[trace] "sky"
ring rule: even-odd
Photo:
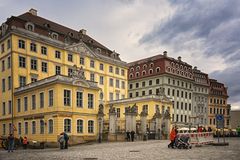
[[[193,66],[197,66],[202,71],[209,74],[210,78],[216,79],[227,86],[229,96],[228,103],[232,105],[232,110],[240,110],[240,28],[240,9],[239,11],[240,1],[236,0],[138,0],[54,0],[0,0],[0,23],[5,22],[8,17],[19,15],[26,12],[31,8],[37,9],[40,16],[58,23],[76,30],[86,29],[88,35],[95,39],[110,49],[120,53],[122,60],[129,62],[163,53],[163,51],[167,51],[169,56],[175,58],[181,56],[182,60]]]

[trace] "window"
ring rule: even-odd
[[[6,107],[5,102],[3,102],[2,107],[3,107],[2,110],[2,115],[6,115]]]
[[[83,133],[83,120],[77,120],[77,133]]]
[[[18,47],[22,49],[25,49],[25,41],[21,40],[19,40],[18,43]]]
[[[31,69],[33,70],[37,70],[37,60],[35,59],[31,59]]]
[[[99,84],[102,85],[104,84],[104,77],[102,76],[98,77],[101,78],[99,80]]]
[[[26,77],[22,76],[19,76],[19,86],[22,87],[26,85]]]
[[[12,114],[12,101],[8,101],[8,114]]]
[[[95,77],[94,73],[90,73],[90,81],[94,81],[93,82],[95,81]]]
[[[113,73],[113,67],[111,66],[109,66],[109,72],[112,73]]]
[[[145,91],[142,91],[142,96],[145,96]]]
[[[68,76],[71,77],[72,75],[73,69],[72,68],[68,68]]]
[[[6,61],[2,60],[2,71],[5,71],[5,62]]]
[[[2,92],[5,92],[6,88],[5,87],[5,79],[2,79]]]
[[[120,97],[119,93],[116,93],[116,100],[119,100],[120,98]]]
[[[49,120],[48,121],[48,133],[51,134],[53,133],[53,120],[51,119]]]
[[[60,59],[61,59],[61,52],[57,50],[55,52],[55,58]]]
[[[122,81],[121,84],[121,88],[124,89],[125,89],[125,81]]]
[[[133,88],[133,84],[130,84],[129,87],[131,90]]]
[[[44,108],[44,93],[42,91],[40,94],[40,108]]]
[[[71,91],[69,90],[64,90],[64,106],[70,106],[71,102]]]
[[[129,93],[129,97],[132,98],[132,93]]]
[[[34,25],[32,24],[27,24],[27,25],[26,29],[30,31],[34,31]]]
[[[40,120],[40,134],[44,134],[44,124],[45,126],[44,120]]]
[[[34,95],[32,95],[32,110],[35,110],[36,108],[36,96]]]
[[[47,48],[45,46],[41,46],[41,54],[46,55],[47,55]]]
[[[69,62],[73,62],[73,55],[72,54],[68,54],[68,60]]]
[[[187,107],[187,103],[185,103],[185,110],[189,109]]]
[[[92,109],[94,106],[93,107],[94,103],[94,95],[92,94],[88,94],[88,108]]]
[[[142,71],[142,75],[146,75],[146,71]]]
[[[94,121],[93,120],[89,120],[88,123],[88,133],[94,133]]]
[[[173,89],[172,92],[172,96],[175,96],[175,89]]]
[[[149,80],[149,86],[153,85],[152,84],[152,80]]]
[[[146,81],[142,82],[142,87],[145,87],[145,82]]]
[[[84,58],[82,57],[80,57],[80,64],[83,65],[85,64]]]
[[[31,83],[33,83],[37,81],[37,78],[32,77],[31,79]]]
[[[159,73],[160,72],[160,68],[158,68],[160,67],[156,68],[156,72]]]
[[[18,135],[21,135],[22,129],[21,123],[19,121],[18,126]]]
[[[170,88],[168,88],[168,94],[170,97]]]
[[[123,69],[121,69],[121,75],[124,76],[125,76],[125,70]]]
[[[46,72],[47,74],[48,68],[47,62],[42,62],[42,72]]]
[[[83,107],[83,93],[81,92],[77,92],[77,96],[76,99],[77,103],[77,107]]]
[[[187,100],[187,92],[185,92],[185,97]]]
[[[95,64],[94,60],[90,60],[90,67],[93,68],[95,67]]]
[[[64,119],[64,132],[71,133],[71,119]]]
[[[151,68],[149,71],[149,74],[153,74],[153,70]]]
[[[58,34],[56,33],[52,33],[51,37],[52,35],[52,39],[58,40]]]
[[[8,69],[11,68],[11,59],[10,55],[7,59],[7,67]]]
[[[49,94],[48,92],[49,96],[48,94],[49,98],[49,106],[53,106],[53,90],[49,90]]]
[[[32,134],[36,134],[36,122],[34,121],[32,121]]]
[[[35,43],[30,43],[30,50],[34,52],[37,52],[37,48]]]
[[[148,105],[143,105],[143,111],[148,114]]]
[[[27,111],[28,109],[28,97],[24,97],[24,111]]]
[[[26,58],[24,57],[19,56],[19,67],[26,68]]]
[[[114,79],[110,78],[110,86],[113,87],[113,80]]]
[[[156,84],[159,84],[159,79],[156,79]]]
[[[120,108],[117,108],[117,118],[120,118]]]
[[[2,54],[5,50],[4,42],[1,46],[1,52]]]
[[[104,70],[104,66],[101,62],[99,68],[99,69],[103,71]]]
[[[11,47],[11,43],[9,38],[7,41],[7,49],[10,49]]]
[[[189,99],[191,99],[191,93],[189,93]]]
[[[183,102],[181,102],[181,110],[183,110]]]
[[[119,69],[118,67],[115,69],[115,73],[119,75]]]
[[[191,104],[189,104],[189,109],[191,112]]]
[[[111,91],[109,94],[109,100],[112,101],[113,99],[113,93]]]
[[[28,134],[28,122],[25,122],[24,125],[24,134]]]
[[[21,98],[17,99],[17,112],[21,112],[21,99],[19,99]]]
[[[61,67],[60,66],[56,66],[55,69],[55,71],[56,75],[60,75],[61,73]]]
[[[183,91],[181,91],[181,96],[183,99]]]
[[[179,109],[179,102],[177,100],[177,109]]]
[[[149,90],[149,95],[152,95],[152,90]]]
[[[116,81],[116,88],[120,88],[120,84],[118,78]]]

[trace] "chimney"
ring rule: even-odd
[[[29,14],[30,13],[35,16],[37,16],[37,10],[32,8],[29,10]]]
[[[84,35],[86,35],[87,30],[83,29],[80,29],[82,30],[78,31]]]
[[[164,57],[167,57],[167,51],[164,51],[163,53]]]
[[[194,70],[197,70],[197,66],[196,67],[195,65]]]
[[[180,57],[179,55],[178,60],[181,61],[181,56]]]

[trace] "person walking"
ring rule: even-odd
[[[173,127],[170,134],[170,141],[171,141],[169,145],[168,144],[168,148],[171,148],[169,147],[174,148],[174,146],[176,135],[176,131],[175,127]]]
[[[14,138],[13,134],[9,134],[8,139],[8,152],[13,152],[14,146]]]
[[[64,142],[65,142],[64,138],[64,134],[62,132],[59,137],[58,141],[60,145],[60,149],[64,149]]]
[[[63,132],[64,139],[65,143],[65,145],[64,149],[68,149],[68,143],[69,137],[66,132]]]
[[[131,133],[131,137],[132,143],[134,141],[134,137],[135,133],[132,129]]]
[[[26,136],[23,138],[23,149],[27,149],[28,140]]]
[[[130,134],[129,129],[126,133],[127,137],[127,141],[130,141]]]

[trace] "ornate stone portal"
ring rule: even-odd
[[[125,123],[126,127],[126,131],[131,131],[129,132],[134,131],[136,134],[136,121],[137,111],[137,107],[135,103],[131,108],[130,106],[125,109],[125,113],[123,114],[125,114],[126,124]]]
[[[111,105],[109,111],[109,133],[111,134],[115,134],[116,132],[116,124],[117,126],[116,121],[117,120],[116,117],[117,119],[116,114],[117,116],[116,112],[115,107],[112,106],[114,105]]]

